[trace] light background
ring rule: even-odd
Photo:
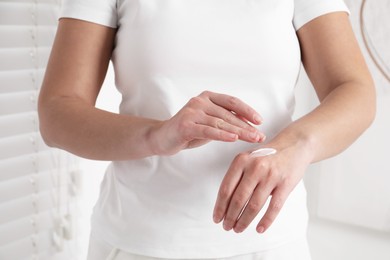
[[[354,29],[376,83],[378,96],[377,117],[370,129],[364,133],[362,137],[341,155],[323,162],[318,163],[310,167],[305,178],[305,182],[308,192],[308,204],[310,216],[309,240],[314,260],[362,259],[390,260],[390,166],[389,162],[390,132],[390,84],[377,70],[364,47],[360,31],[359,16],[361,1],[353,0],[345,0],[351,12],[350,18],[353,24]],[[365,14],[366,28],[374,46],[384,62],[390,65],[390,15],[390,1],[386,0],[367,1]],[[318,103],[311,85],[304,71],[297,86],[297,105],[295,117],[302,115],[315,107]],[[121,98],[112,91],[113,74],[109,71],[106,82],[98,101],[98,106],[115,112]],[[96,185],[91,186],[88,195],[89,201],[96,199],[97,185],[100,180],[105,163],[84,162],[85,169],[88,175],[93,174]],[[92,184],[89,179],[87,183]]]
[[[305,182],[308,192],[308,204],[310,215],[309,240],[314,260],[343,260],[348,259],[361,260],[365,259],[390,260],[390,165],[387,161],[390,157],[388,149],[390,145],[390,84],[378,71],[365,51],[364,52],[376,82],[378,95],[378,112],[376,120],[372,126],[360,139],[341,155],[329,160],[311,166],[305,178]],[[85,259],[89,230],[89,220],[92,208],[97,198],[100,184],[107,162],[102,162],[82,160],[80,166],[83,172],[82,177],[82,187],[79,192],[78,210],[73,211],[78,220],[76,236],[80,241],[78,249],[70,248],[70,253],[66,251],[49,259],[75,259],[79,249],[81,253],[79,259]],[[385,64],[390,67],[390,0],[368,0],[365,16],[367,22],[366,28],[377,51],[376,55],[381,57]],[[317,103],[314,93],[306,76],[302,74],[297,89],[297,104],[296,117],[305,113],[314,107]],[[120,98],[113,84],[114,80],[111,67],[108,74],[97,103],[99,107],[116,113]],[[345,0],[351,11],[351,19],[357,36],[361,44],[361,39],[358,16],[361,0]],[[42,7],[58,1],[42,0],[0,0],[0,4],[16,6],[21,3],[29,3],[33,6],[38,4]],[[1,48],[0,57],[4,64],[10,65],[3,57],[11,57],[8,51]],[[23,13],[6,13],[8,17],[16,21],[21,21],[17,16]],[[55,17],[39,17],[46,19],[51,19],[54,28]],[[4,241],[12,234],[0,234]],[[30,9],[26,9],[22,16],[30,15]],[[1,38],[2,43],[6,44],[10,39]],[[0,231],[5,230],[5,226],[0,226]],[[0,243],[0,257],[3,248]],[[38,57],[46,59],[46,54]],[[2,20],[6,17],[0,17],[0,26]],[[4,216],[8,212],[0,212]]]

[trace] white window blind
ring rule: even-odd
[[[0,256],[0,260],[35,259],[77,259],[77,251],[75,235],[75,217],[79,177],[77,161],[69,155],[61,151],[47,147],[43,142],[39,133],[37,110],[37,97],[56,30],[58,13],[60,4],[60,0],[0,0]]]

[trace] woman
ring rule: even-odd
[[[40,96],[39,107],[42,134],[47,144],[64,149],[86,158],[113,161],[107,170],[93,215],[89,259],[148,259],[152,258],[189,259],[231,258],[236,259],[310,259],[306,241],[307,216],[302,178],[308,165],[337,154],[350,145],[372,122],[375,112],[375,93],[373,83],[351,29],[346,8],[341,0],[272,0],[120,0],[66,0]],[[294,122],[290,119],[294,108],[294,89],[302,61],[321,102],[316,109]],[[110,59],[114,65],[117,88],[123,96],[119,115],[94,108]],[[250,153],[261,146],[277,152],[265,157]]]

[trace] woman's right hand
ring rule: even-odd
[[[239,139],[245,141],[253,143],[261,142],[265,140],[265,135],[248,122],[257,125],[261,124],[262,120],[259,114],[252,108],[237,98],[232,96],[205,91],[199,95],[190,99],[188,103],[175,115],[171,119],[158,123],[157,127],[153,129],[152,134],[153,146],[155,150],[153,154],[162,155],[172,155],[183,149],[187,149],[200,146],[212,140],[228,142],[233,142]]]

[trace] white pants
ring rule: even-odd
[[[274,249],[256,253],[236,256],[227,258],[209,259],[207,260],[309,260],[311,259],[307,242],[305,238],[298,240]],[[91,235],[89,248],[88,253],[88,260],[161,260],[169,260],[167,259],[151,257],[136,255],[120,250],[110,245],[104,241],[97,238]]]

